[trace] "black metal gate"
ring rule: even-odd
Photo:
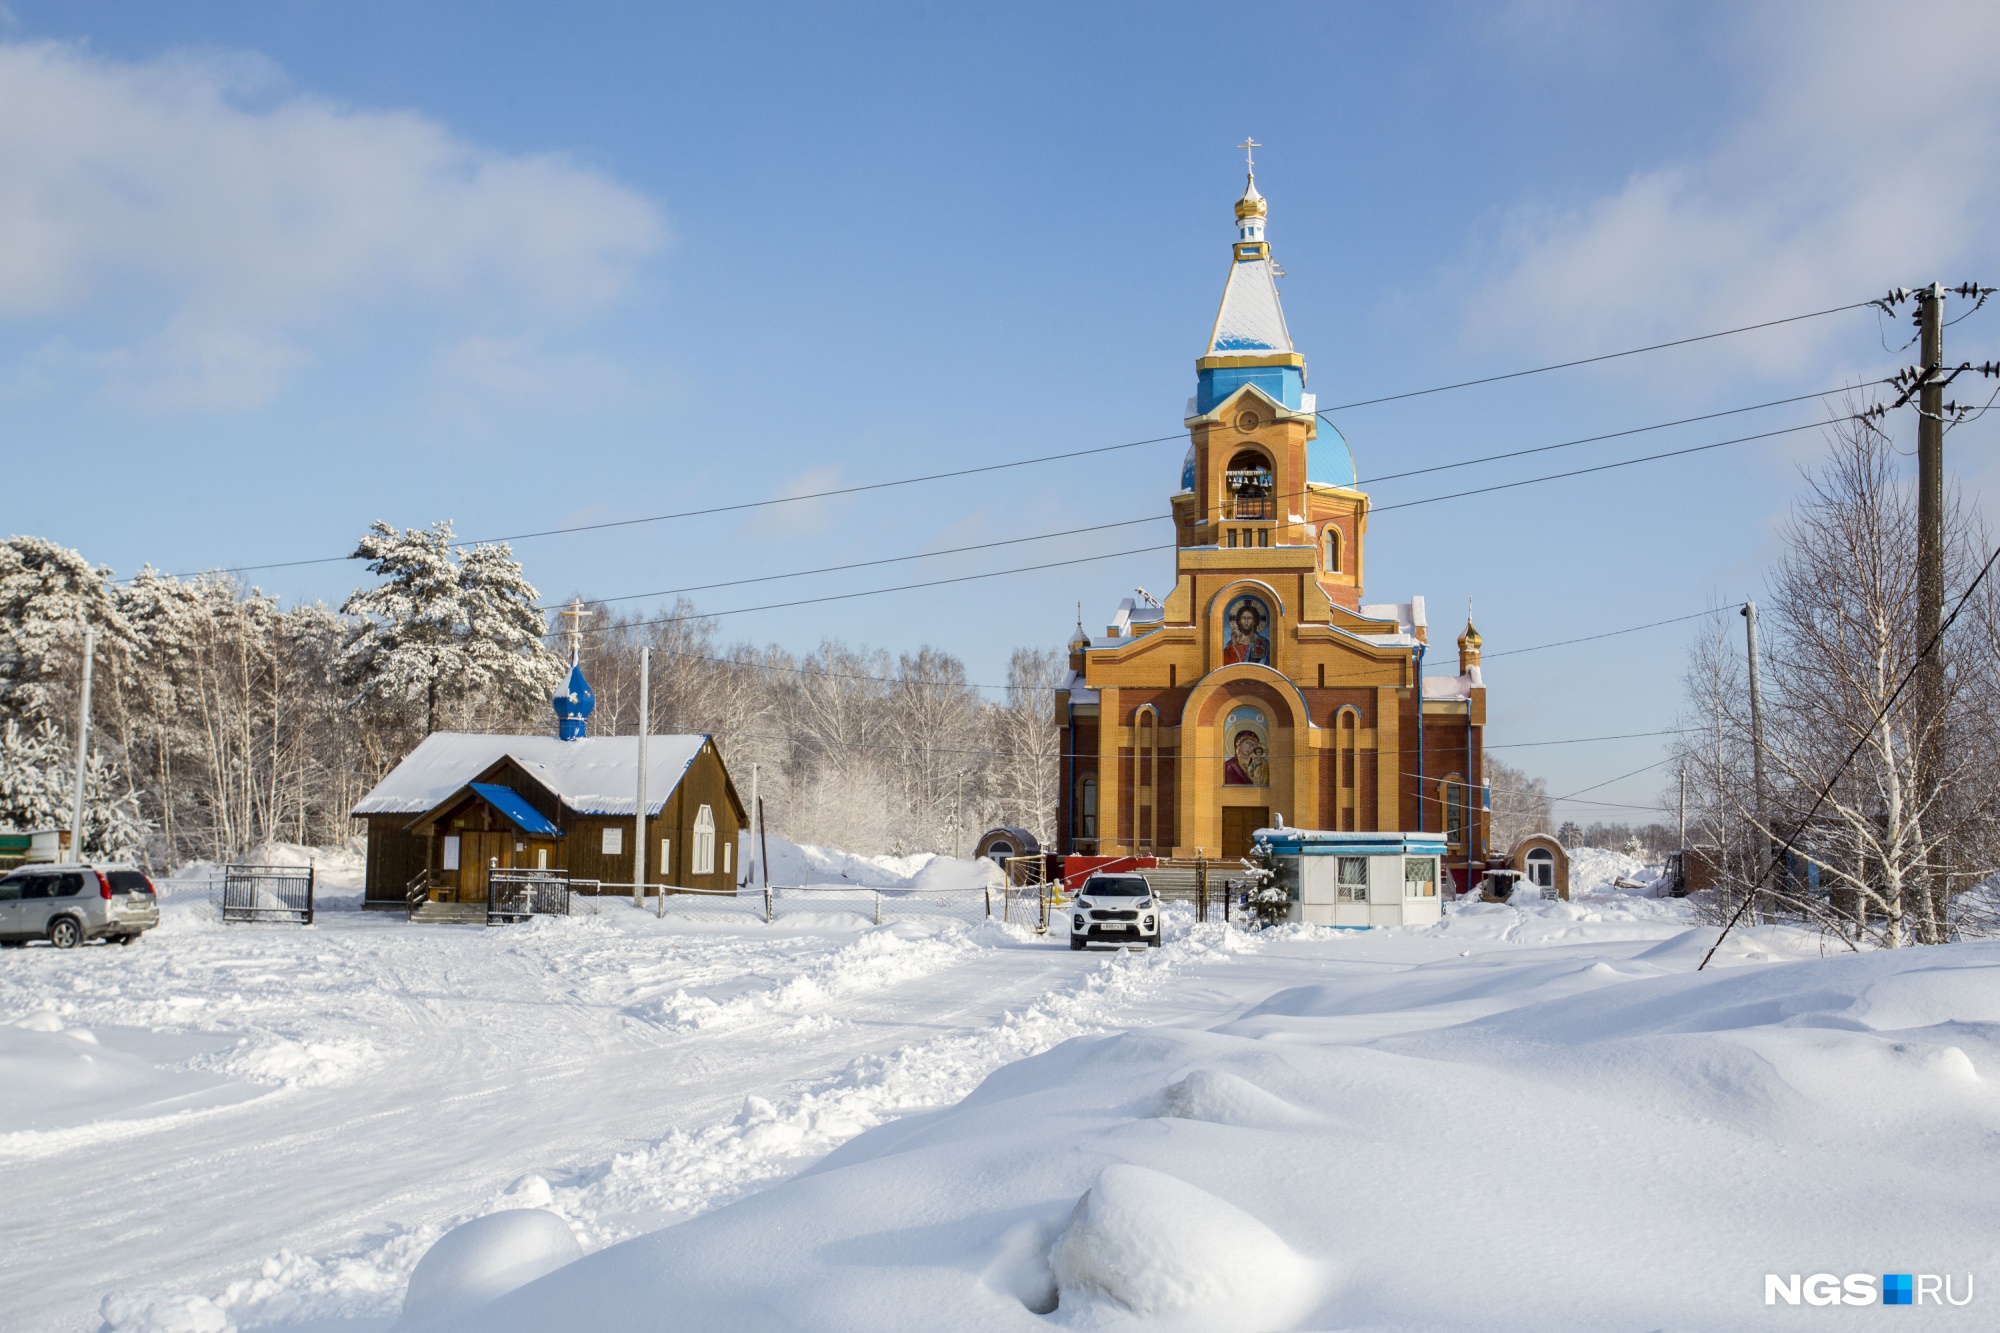
[[[221,909],[223,922],[251,922],[274,921],[306,925],[313,923],[315,868],[248,865],[226,865],[221,890]]]
[[[555,869],[511,869],[493,868],[488,874],[487,921],[489,925],[525,921],[536,915],[570,916],[572,887],[567,871]]]

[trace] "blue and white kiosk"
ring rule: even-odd
[[[1350,928],[1433,924],[1441,918],[1440,875],[1448,847],[1441,834],[1339,831],[1335,832],[1280,828],[1259,830],[1253,837],[1271,853],[1276,885],[1284,888],[1291,901],[1289,921]]]

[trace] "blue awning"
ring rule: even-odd
[[[531,836],[555,838],[563,836],[561,831],[514,790],[501,785],[475,782],[468,786]]]

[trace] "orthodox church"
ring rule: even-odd
[[[1423,597],[1381,604],[1364,601],[1365,545],[1370,509],[1344,438],[1318,415],[1282,311],[1254,167],[1240,201],[1227,281],[1184,419],[1191,441],[1171,505],[1176,527],[1176,583],[1164,602],[1123,602],[1098,642],[1079,625],[1071,641],[1068,686],[1056,696],[1064,762],[1060,813],[1066,854],[1085,857],[1239,858],[1249,850],[1253,831],[1281,824],[1318,830],[1441,835],[1456,889],[1485,858],[1487,825],[1482,750],[1486,703],[1478,633],[1469,622],[1458,639],[1455,675],[1426,675],[1428,624]]]

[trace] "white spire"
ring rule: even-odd
[[[1255,187],[1253,150],[1258,144],[1252,138],[1237,146],[1246,150],[1246,190],[1235,205],[1237,236],[1232,252],[1232,268],[1205,355],[1267,355],[1293,353],[1294,349],[1284,319],[1275,282],[1276,273],[1265,237],[1268,203]]]

